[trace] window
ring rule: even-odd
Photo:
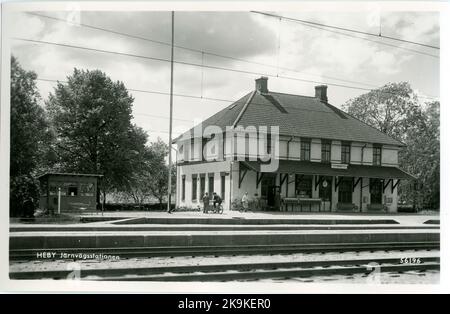
[[[179,154],[182,155],[183,155],[183,145],[180,145],[179,150]]]
[[[214,174],[209,174],[208,179],[208,192],[210,196],[213,194],[214,190]]]
[[[381,164],[381,146],[374,145],[373,150],[373,165],[380,166]]]
[[[201,150],[202,157],[202,161],[205,161],[206,159],[207,153],[208,153],[205,149],[206,145],[208,141],[208,139],[203,137],[202,140],[202,152]]]
[[[301,143],[301,150],[300,154],[301,160],[310,160],[310,156],[311,144],[310,140],[303,140],[302,138]]]
[[[49,186],[49,195],[58,195],[58,186],[54,183],[50,183]]]
[[[211,153],[212,155],[216,154],[216,145],[212,145],[211,148]],[[213,134],[209,140],[208,142],[210,141],[214,141],[215,139],[215,134]]]
[[[181,184],[182,182],[181,193],[181,198],[183,202],[185,199],[185,189],[186,185],[185,184],[186,182],[184,174],[182,177],[182,181]]]
[[[343,178],[341,184],[340,182],[339,189],[338,200],[340,203],[351,204],[352,202],[352,196],[353,184],[352,179],[348,178]]]
[[[225,160],[226,152],[226,132],[223,133],[222,144],[222,156],[220,156],[224,159],[222,160]]]
[[[192,178],[192,201],[197,200],[197,181],[198,179],[196,175],[193,175]]]
[[[268,133],[267,136],[267,144],[266,142],[267,153],[270,155],[272,152],[272,144],[271,133]]]
[[[245,136],[245,160],[248,161],[250,160],[250,137],[248,133],[246,133]]]
[[[343,142],[341,145],[341,162],[347,164],[351,163],[350,162],[350,152],[351,148],[350,143]]]
[[[68,195],[71,196],[77,196],[78,194],[78,187],[74,186],[70,186],[69,188],[68,186]]]
[[[236,133],[232,133],[233,152],[233,160],[237,160],[238,152],[238,140],[237,135]]]
[[[190,148],[191,158],[189,159],[193,160],[194,158],[194,154],[195,140],[192,136],[191,138],[191,144],[190,142],[191,150]]]
[[[322,162],[326,163],[331,161],[331,142],[329,141],[322,141],[321,150],[321,158]]]
[[[200,180],[200,198],[202,198],[204,196],[205,192],[205,176],[203,175],[201,175]]]
[[[80,186],[80,195],[83,196],[94,196],[94,189],[95,191],[94,184],[92,183],[81,183]]]
[[[312,188],[313,176],[307,175],[297,175],[296,173],[295,180],[295,187],[297,196],[301,198],[312,198]]]
[[[222,175],[221,178],[221,195],[220,195],[223,200],[225,197],[225,175]]]

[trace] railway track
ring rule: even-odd
[[[290,244],[256,245],[235,245],[213,246],[182,246],[160,247],[119,247],[97,248],[53,248],[31,249],[9,249],[10,260],[24,260],[26,261],[36,259],[39,253],[53,252],[59,257],[62,253],[73,254],[93,254],[116,255],[122,258],[168,256],[191,256],[214,255],[236,255],[243,254],[247,255],[262,254],[299,253],[308,252],[312,253],[319,252],[335,252],[387,250],[431,250],[440,248],[440,241],[428,241],[426,242],[382,242],[339,244]]]
[[[250,263],[228,263],[204,265],[194,265],[151,267],[90,269],[80,270],[77,276],[82,280],[115,281],[226,281],[272,279],[284,279],[304,277],[363,274],[367,275],[375,270],[381,272],[391,272],[400,273],[408,271],[440,270],[440,258],[436,256],[427,256],[423,257],[419,256],[414,260],[420,262],[408,263],[401,263],[401,259],[397,257],[327,260],[280,262]],[[45,270],[38,271],[10,272],[10,279],[65,279],[72,274],[73,279],[73,270]]]
[[[106,226],[21,226],[10,227],[10,232],[38,232],[47,231],[51,232],[80,231],[139,231],[228,231],[275,230],[285,230],[283,231],[292,230],[362,230],[361,226],[341,225],[336,226],[332,225],[325,226],[319,225],[303,225],[299,226],[293,225],[215,225],[154,225],[150,226],[140,225],[126,226],[128,225],[110,226]],[[439,230],[440,226],[409,226],[387,225],[379,226],[367,225],[362,229],[367,230],[377,230],[381,229],[386,230]]]

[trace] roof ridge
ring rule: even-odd
[[[268,94],[272,93],[277,94],[287,95],[292,96],[301,97],[312,98],[316,98],[317,100],[317,97],[313,96],[300,95],[296,94],[292,94],[279,92],[269,91]]]
[[[365,122],[346,112],[332,105],[327,102],[328,105],[335,108],[335,109],[340,111],[347,115],[351,118],[358,121],[371,128],[384,135],[385,136],[390,138],[401,144],[403,145],[401,146],[406,146],[406,144],[400,141],[385,133],[372,126]]]
[[[256,91],[253,91],[247,99],[247,100],[233,123],[232,127],[235,128],[237,124],[243,115],[254,97],[256,93]]]
[[[197,127],[197,126],[205,124],[204,123],[204,122],[225,111],[228,110],[232,109],[233,106],[240,104],[241,101],[247,96],[253,92],[249,92],[244,95],[237,100],[233,102],[224,108],[216,112],[202,120],[201,122],[195,125],[184,132],[172,140],[172,143],[174,143],[184,136],[184,135],[188,133],[191,134],[191,131]],[[217,122],[217,120],[213,122]]]

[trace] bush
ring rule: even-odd
[[[133,203],[124,204],[120,203],[106,203],[104,206],[104,211],[162,211],[160,210],[165,211],[167,208],[167,203],[163,203],[161,206],[159,203],[151,204],[143,204],[141,205]],[[175,204],[172,204],[171,207],[172,209],[175,208]]]
[[[10,179],[10,217],[18,217],[26,215],[30,216],[30,213],[24,212],[24,202],[31,199],[34,204],[34,208],[37,208],[39,203],[39,182],[31,176],[27,175],[22,175],[24,176],[12,177]],[[30,205],[26,207],[31,208]]]
[[[399,204],[397,210],[400,213],[412,213],[416,212],[413,205],[409,204]]]

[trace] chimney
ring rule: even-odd
[[[320,101],[328,103],[326,102],[328,101],[327,94],[327,85],[318,85],[320,86],[315,86],[315,97],[319,99]]]
[[[268,78],[263,76],[255,80],[256,84],[255,85],[256,91],[258,91],[260,93],[268,93]]]

